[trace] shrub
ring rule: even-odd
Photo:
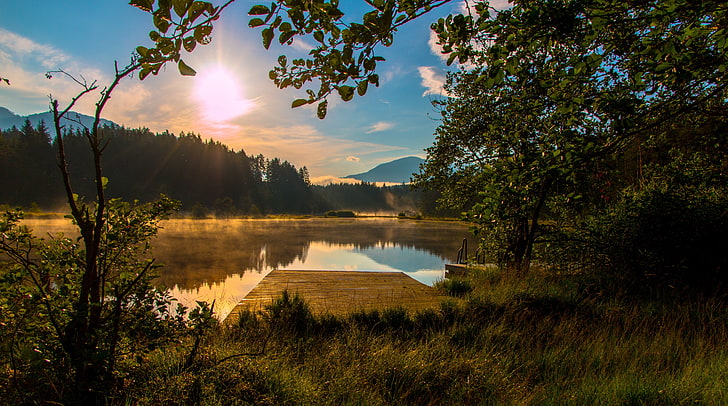
[[[469,279],[461,278],[448,278],[441,281],[437,282],[436,287],[446,293],[447,295],[455,297],[462,297],[469,293],[473,290],[473,285]]]
[[[626,195],[607,212],[590,223],[587,230],[586,239],[594,269],[604,272],[616,283],[632,292],[662,291],[666,288],[706,293],[713,293],[726,287],[728,262],[728,218],[728,198],[717,190],[675,189],[650,186]]]
[[[310,331],[315,324],[315,320],[311,312],[308,304],[296,293],[292,295],[285,289],[280,297],[276,298],[271,304],[265,307],[266,316],[271,328],[277,331],[292,333],[296,335],[301,335]]]

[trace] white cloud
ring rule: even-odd
[[[434,55],[439,57],[443,62],[446,62],[448,58],[448,54],[444,54],[442,51],[442,47],[437,43],[438,39],[437,35],[434,31],[430,30],[429,36],[428,43],[430,50]]]
[[[47,70],[55,69],[62,65],[66,64],[71,58],[63,52],[50,46],[37,43],[31,40],[4,29],[0,28],[0,46],[9,50],[22,57],[30,57],[43,66]]]
[[[99,69],[87,65],[76,60],[61,50],[37,42],[4,29],[0,28],[0,63],[3,75],[11,80],[12,86],[0,93],[0,104],[9,108],[19,114],[31,114],[47,109],[49,94],[56,98],[63,107],[84,89],[61,72],[54,75],[50,80],[45,77],[47,71],[62,69],[81,82],[86,81],[89,85],[96,80],[99,85],[106,83],[108,76],[102,74]],[[75,105],[74,110],[87,114],[92,114],[100,93],[96,92],[85,96]]]
[[[365,133],[369,134],[370,133],[385,131],[390,129],[394,127],[393,123],[381,121],[374,124],[370,126],[366,129]]]
[[[422,66],[417,68],[422,79],[421,85],[427,89],[422,96],[433,95],[440,96],[445,94],[444,87],[446,79],[444,72],[438,68],[430,66]]]

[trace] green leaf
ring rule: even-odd
[[[354,93],[354,87],[346,85],[343,85],[338,87],[338,92],[343,101],[349,101],[353,99]]]
[[[250,20],[248,24],[251,28],[257,27],[265,24],[265,22],[260,18],[254,18]]]
[[[147,57],[149,50],[149,49],[143,46],[138,46],[136,49],[136,51],[140,56],[144,58]]]
[[[188,14],[188,18],[190,23],[194,22],[201,14],[207,10],[211,3],[200,1],[196,1],[189,7]]]
[[[325,100],[320,103],[319,104],[317,108],[317,116],[319,119],[323,119],[326,117],[327,111],[327,106],[328,102]]]
[[[107,177],[103,177],[101,178],[102,188],[104,188],[104,190],[107,186],[109,181]]]
[[[173,7],[175,12],[180,18],[184,16],[192,2],[191,0],[173,0]]]
[[[196,75],[196,71],[192,68],[185,64],[183,60],[180,59],[178,63],[178,68],[181,75],[186,76],[194,76]]]
[[[359,96],[363,96],[366,94],[368,87],[368,83],[366,80],[362,80],[362,81],[358,83],[357,88],[357,92]]]
[[[263,5],[254,5],[250,10],[247,15],[266,15],[271,13],[270,9],[267,6]]]
[[[296,108],[306,104],[308,104],[308,100],[304,99],[297,99],[292,102],[292,108]]]
[[[273,38],[274,37],[274,33],[272,29],[268,28],[265,28],[261,33],[263,40],[263,44],[265,48],[265,49],[269,49],[270,46]]]
[[[153,18],[153,22],[156,28],[162,33],[166,33],[170,25],[170,22],[166,19],[160,16],[155,14]]]
[[[197,42],[203,45],[208,45],[211,41],[210,35],[213,29],[212,25],[202,25],[204,26],[199,26],[195,28],[194,33],[194,37]]]
[[[322,31],[315,31],[313,35],[315,40],[316,40],[321,43],[325,42],[324,41],[324,35]]]
[[[284,44],[288,42],[296,33],[296,31],[285,31],[287,32],[282,32],[279,37],[279,42],[280,44]]]
[[[152,0],[132,0],[128,3],[133,6],[141,9],[147,12],[151,12],[152,10],[153,4]]]
[[[186,51],[191,53],[195,49],[197,42],[195,38],[193,37],[188,37],[183,40],[183,45]]]

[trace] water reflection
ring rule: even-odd
[[[168,287],[175,298],[187,306],[194,305],[195,300],[216,300],[217,313],[223,318],[271,269],[363,270],[372,271],[402,271],[426,284],[431,284],[443,276],[444,263],[454,260],[463,238],[468,236],[467,226],[457,222],[414,221],[389,218],[355,219],[313,219],[275,219],[188,220],[175,219],[163,222],[163,228],[153,243],[155,258],[164,265],[157,283]],[[27,220],[37,235],[59,231],[74,232],[68,220]]]

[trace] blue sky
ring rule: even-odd
[[[432,144],[439,114],[431,105],[432,98],[441,97],[441,88],[448,66],[432,47],[429,24],[438,17],[458,11],[462,2],[455,1],[400,30],[393,47],[380,52],[388,61],[379,64],[380,88],[371,87],[365,97],[346,102],[331,97],[327,119],[319,121],[310,107],[290,109],[291,100],[306,96],[296,89],[278,90],[268,78],[268,71],[275,65],[278,55],[301,56],[307,40],[300,41],[292,47],[277,47],[268,51],[262,48],[259,30],[249,29],[247,12],[251,5],[260,2],[237,0],[216,24],[212,43],[184,56],[185,62],[197,70],[197,77],[181,77],[174,65],[142,82],[135,78],[125,80],[115,93],[105,111],[104,117],[128,127],[146,127],[156,132],[167,130],[175,133],[191,131],[222,142],[235,150],[244,149],[248,155],[262,155],[288,160],[298,167],[307,166],[313,179],[320,181],[365,171],[383,162],[406,156],[425,156],[424,149]],[[149,15],[127,4],[125,0],[65,0],[61,1],[4,1],[0,18],[0,75],[11,79],[11,86],[0,86],[0,105],[22,115],[48,110],[49,93],[64,103],[80,90],[77,85],[57,75],[50,81],[43,74],[59,68],[103,85],[110,81],[116,60],[123,67],[136,46],[151,44],[146,34],[153,28]],[[88,96],[78,106],[77,111],[90,115],[97,97]]]

